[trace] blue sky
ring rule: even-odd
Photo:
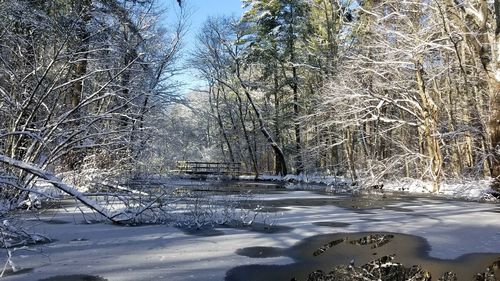
[[[184,39],[184,54],[188,56],[189,50],[194,49],[195,38],[205,20],[210,16],[233,15],[237,17],[240,17],[242,13],[242,4],[240,0],[184,0],[185,9],[187,8],[190,15],[189,22],[189,28]],[[190,88],[194,88],[203,84],[203,81],[198,81],[196,77],[196,73],[192,70],[187,69],[184,74],[177,79],[186,84],[182,90],[184,94],[188,92]]]

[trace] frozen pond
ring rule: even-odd
[[[357,196],[329,194],[321,191],[287,190],[276,184],[216,184],[204,183],[185,187],[201,194],[205,193],[220,197],[234,196],[240,193],[254,195],[245,198],[244,207],[251,209],[257,208],[265,221],[246,227],[231,225],[198,231],[163,225],[147,225],[132,227],[117,226],[104,222],[86,223],[78,209],[71,207],[42,213],[39,218],[26,221],[26,228],[47,235],[53,239],[52,243],[14,251],[13,262],[22,269],[19,273],[7,276],[5,280],[224,280],[290,280],[292,274],[300,280],[316,269],[328,270],[329,266],[348,263],[352,258],[361,263],[385,254],[396,254],[395,260],[410,266],[417,263],[433,273],[439,274],[445,270],[457,270],[460,275],[469,275],[478,268],[485,268],[500,257],[500,222],[498,218],[500,207],[494,204],[409,197],[385,196],[381,194],[372,194]],[[394,241],[380,247],[376,251],[366,250],[345,244],[336,245],[321,255],[312,255],[318,248],[340,237],[348,237],[352,240],[367,233],[383,233],[394,235]],[[460,280],[472,280],[472,276],[459,276]]]

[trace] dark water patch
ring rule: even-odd
[[[239,249],[236,252],[237,255],[253,258],[267,258],[283,256],[283,250],[282,248],[274,247],[249,247],[245,248]]]
[[[4,271],[3,277],[13,276],[15,275],[19,275],[27,273],[33,272],[34,269],[32,268],[26,268],[18,269],[15,271],[14,271],[10,268],[9,268]]]
[[[317,222],[313,223],[313,225],[320,226],[330,227],[334,228],[338,228],[347,227],[351,225],[350,223],[336,222],[328,221],[324,221],[322,222]]]
[[[500,260],[500,254],[468,254],[453,260],[445,260],[434,258],[429,256],[430,247],[426,240],[420,237],[404,234],[380,232],[370,233],[341,233],[320,235],[307,238],[288,249],[283,250],[283,255],[294,259],[295,263],[284,265],[254,265],[240,266],[227,271],[225,281],[255,281],[259,280],[290,281],[293,277],[297,280],[307,280],[308,275],[315,270],[321,270],[329,273],[333,267],[352,264],[356,266],[364,265],[386,256],[394,256],[394,261],[410,268],[414,265],[418,265],[423,269],[431,273],[434,278],[431,280],[436,280],[447,272],[453,272],[458,276],[458,280],[472,280],[477,273],[485,272],[486,268],[495,262]],[[375,249],[371,247],[375,244],[362,241],[384,241],[383,237],[393,237]],[[314,256],[315,252],[329,244],[333,245],[320,254]],[[495,275],[500,278],[497,265]],[[346,243],[346,241],[357,241],[360,243]],[[332,244],[333,240],[342,242]]]
[[[294,267],[289,267],[277,265],[261,265],[256,264],[252,265],[240,266],[232,269],[227,272],[224,281],[261,281],[265,280],[274,281],[289,281],[296,277],[296,272],[310,272],[310,265],[304,264],[294,264]]]
[[[108,281],[108,279],[105,279],[99,276],[85,275],[59,275],[57,276],[50,277],[48,278],[40,279],[37,281]]]

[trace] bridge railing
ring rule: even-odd
[[[241,171],[241,163],[235,162],[209,162],[187,161],[178,161],[176,164],[176,170],[181,173],[199,175],[211,175],[209,174],[218,175],[222,175],[239,176]]]

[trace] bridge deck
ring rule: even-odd
[[[187,174],[198,175],[220,175],[239,176],[241,171],[241,163],[227,162],[207,162],[185,161],[178,161],[176,164],[177,171],[181,173]]]

